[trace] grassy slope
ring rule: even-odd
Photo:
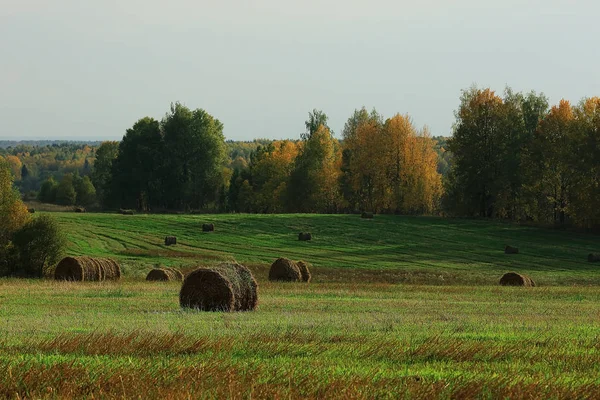
[[[597,286],[548,286],[553,283],[598,283],[598,273],[584,260],[599,238],[499,224],[430,218],[378,217],[372,222],[352,216],[289,215],[283,216],[230,215],[208,216],[126,216],[102,214],[54,214],[69,231],[70,253],[118,256],[125,263],[127,280],[115,283],[73,283],[0,279],[0,371],[0,398],[104,398],[340,398],[600,398],[600,347],[598,343],[600,291]],[[251,265],[260,283],[260,309],[249,313],[202,313],[179,309],[177,283],[152,283],[139,280],[153,262],[194,265],[233,257]],[[306,258],[315,264],[314,284],[271,283],[266,280],[267,264],[280,255]],[[469,282],[495,283],[499,273],[507,269],[526,270],[546,285],[534,288],[510,288],[493,285],[465,285]],[[312,243],[299,243],[295,236],[299,230],[310,230],[316,238]],[[175,234],[181,244],[169,249],[161,245],[165,234]],[[523,254],[510,256],[501,253],[505,242],[520,247]],[[199,226],[208,220],[217,222],[215,234],[201,234]],[[392,285],[390,282],[431,282],[437,285]]]
[[[122,260],[126,275],[142,277],[152,263],[184,265],[206,264],[232,258],[245,263],[267,265],[280,256],[307,260],[317,267],[377,270],[420,274],[424,276],[422,283],[495,283],[501,273],[511,270],[529,273],[541,284],[600,283],[600,275],[596,266],[587,262],[587,254],[600,248],[600,237],[483,221],[458,220],[418,217],[378,216],[373,220],[363,220],[353,215],[137,215],[54,213],[65,229],[71,242],[69,253],[76,255],[116,256]],[[311,231],[314,238],[312,242],[299,242],[296,234],[301,231]],[[204,233],[200,230],[202,222],[215,222],[217,231],[213,233]],[[505,244],[519,247],[521,255],[504,255],[503,250]],[[173,247],[164,246],[165,235],[177,235],[178,245]]]

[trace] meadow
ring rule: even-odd
[[[136,215],[53,213],[68,234],[70,255],[112,256],[120,261],[125,275],[120,282],[86,283],[0,279],[0,371],[0,398],[340,398],[486,398],[600,398],[600,266],[586,262],[587,253],[598,251],[600,239],[596,236],[485,221],[377,215],[373,221],[350,215]],[[246,264],[254,273],[259,283],[260,302],[257,312],[217,313],[182,310],[178,303],[179,283],[144,282],[145,274],[156,264],[176,266],[185,270],[233,259]],[[267,281],[268,265],[279,256],[312,262],[313,283],[271,283]],[[529,274],[537,283],[535,288],[499,287],[497,281],[507,270]],[[313,232],[313,241],[300,243],[296,236],[301,231]],[[206,222],[215,222],[216,233],[203,233],[199,227]],[[504,244],[520,247],[519,255],[504,255]],[[165,235],[177,235],[177,246],[164,246]]]

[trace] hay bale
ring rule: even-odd
[[[308,267],[311,265],[306,262],[302,261],[297,261],[296,263],[298,267],[301,274],[301,277],[302,281],[306,282],[310,282],[312,276]]]
[[[311,233],[305,232],[307,233],[301,232],[300,232],[298,236],[298,240],[301,241],[309,241],[313,238],[312,237]]]
[[[125,215],[133,215],[135,214],[134,210],[128,209],[121,209],[119,210],[120,214]]]
[[[35,213],[35,209],[33,208],[28,208],[28,212],[32,214]]]
[[[167,246],[172,245],[176,245],[177,243],[176,237],[174,236],[166,236],[165,239],[165,245]]]
[[[512,247],[508,245],[506,245],[505,248],[505,254],[518,254],[519,252],[518,248]]]
[[[119,280],[121,277],[121,269],[119,264],[115,260],[111,259],[96,259],[100,261],[102,266],[104,270],[104,280]]]
[[[250,311],[255,309],[258,302],[257,284],[249,269],[237,263],[224,263],[212,268],[200,268],[190,273],[184,280],[180,293],[180,307],[199,309],[205,311]]]
[[[75,212],[80,213],[85,213],[86,211],[87,210],[83,207],[75,207],[74,210]]]
[[[503,286],[517,286],[534,287],[535,285],[534,281],[529,277],[525,275],[519,274],[514,272],[510,272],[503,275],[498,283]]]
[[[213,232],[215,229],[214,224],[212,223],[208,224],[203,224],[202,227],[202,231],[205,232]]]
[[[590,253],[588,256],[588,262],[600,262],[600,254],[598,254]]]
[[[170,281],[174,279],[171,279],[173,275],[165,269],[163,268],[154,268],[148,273],[146,277],[146,281]]]
[[[371,212],[364,212],[361,214],[361,218],[366,219],[372,219],[374,218],[374,214]]]
[[[94,258],[82,256],[83,257],[66,257],[61,260],[56,267],[54,276],[56,280],[81,281],[94,281],[119,280],[121,276],[120,266],[115,260],[103,258]]]
[[[284,258],[278,258],[271,266],[269,273],[269,281],[281,281],[296,282],[301,281],[302,275],[298,266],[294,261]]]
[[[171,276],[171,280],[178,281],[183,281],[184,277],[183,273],[179,270],[175,268],[169,267],[165,267],[162,269],[165,269]]]
[[[241,283],[239,293],[236,297],[236,302],[239,311],[247,311],[256,310],[258,303],[258,285],[250,270],[246,267],[237,263],[229,263],[225,265],[232,265],[236,270]]]

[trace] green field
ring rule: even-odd
[[[600,398],[600,266],[586,262],[587,253],[599,250],[599,237],[484,221],[379,215],[372,222],[353,215],[134,215],[55,213],[68,235],[70,255],[116,256],[123,264],[124,280],[114,283],[75,283],[0,279],[0,372],[0,397],[13,398],[358,398]],[[177,283],[145,283],[144,276],[155,263],[189,268],[235,259],[251,267],[260,284],[259,310],[245,313],[207,313],[179,309]],[[279,256],[311,261],[314,281],[310,284],[270,283],[266,278],[269,264]],[[507,270],[528,273],[539,285],[534,288],[499,287],[496,281]],[[298,242],[297,232],[312,231],[313,242]],[[177,235],[178,245],[165,248],[163,241],[165,235]],[[214,221],[217,232],[201,233],[201,223]],[[520,255],[504,255],[504,244],[520,247]]]

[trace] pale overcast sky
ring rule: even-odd
[[[398,112],[410,114],[417,126],[429,125],[434,135],[449,135],[461,90],[475,83],[502,92],[506,84],[518,91],[541,90],[555,103],[563,97],[575,102],[586,96],[600,95],[600,52],[596,47],[600,32],[600,3],[596,0],[454,0],[395,1],[391,0],[302,0],[211,1],[201,0],[0,0],[0,139],[120,139],[128,127],[145,115],[161,119],[172,102],[179,101],[192,108],[203,108],[223,122],[227,139],[248,140],[255,138],[298,138],[310,110],[317,107],[330,116],[330,125],[338,136],[355,107],[375,108],[387,118]]]

